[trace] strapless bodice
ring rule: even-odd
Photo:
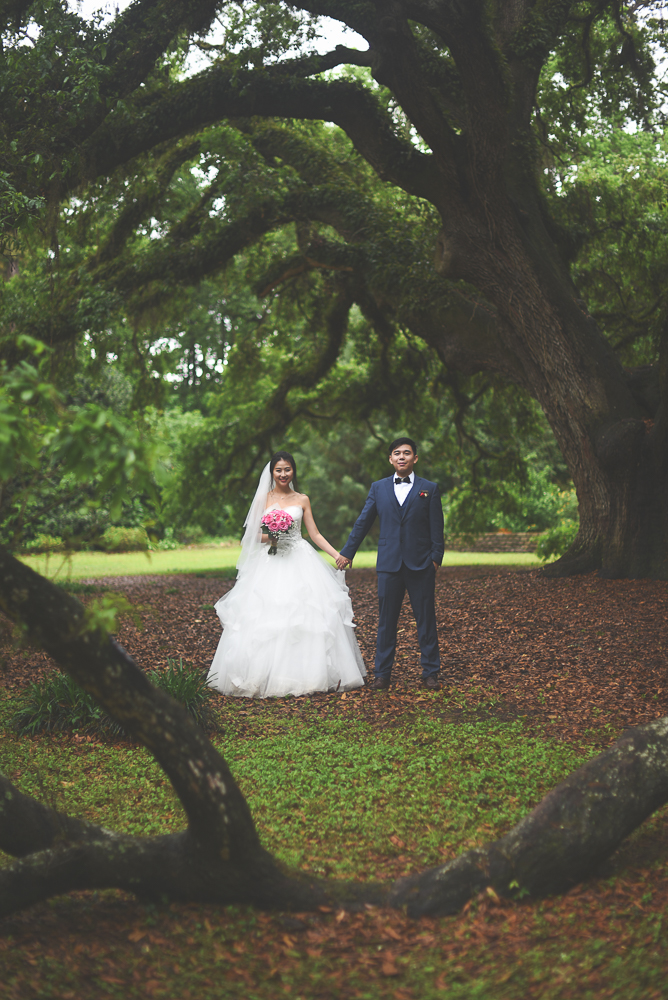
[[[299,505],[288,505],[282,508],[276,504],[265,509],[265,514],[273,510],[280,509],[287,511],[298,511],[298,516],[291,515],[296,522],[299,521],[300,523],[303,516],[303,508]]]

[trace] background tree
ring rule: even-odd
[[[105,26],[86,23],[60,3],[5,8],[2,168],[26,198],[45,197],[52,264],[44,270],[42,299],[7,323],[46,340],[54,349],[54,367],[73,341],[102,327],[105,314],[122,304],[134,329],[147,329],[178,287],[203,282],[252,246],[267,268],[255,291],[294,310],[294,287],[306,282],[309,310],[289,360],[279,369],[263,368],[265,420],[256,420],[256,453],[245,455],[254,466],[269,437],[282,434],[344,354],[351,322],[359,313],[383,378],[398,337],[409,336],[435,353],[448,372],[469,378],[484,371],[530,395],[545,413],[579,494],[581,531],[553,573],[599,568],[607,575],[666,575],[665,446],[663,441],[660,322],[651,323],[646,340],[631,338],[649,369],[626,371],[605,332],[614,333],[610,315],[593,300],[611,285],[577,271],[577,256],[599,234],[600,214],[564,190],[563,165],[578,174],[589,130],[614,146],[619,130],[633,125],[660,138],[662,93],[651,55],[664,41],[661,3],[586,2],[507,3],[351,5],[338,0],[294,5],[178,4],[139,0]],[[368,41],[366,52],[339,47],[321,56],[311,49],[320,16],[333,16]],[[64,264],[58,236],[58,207],[76,191],[78,201],[68,203],[82,227],[75,260]],[[232,455],[226,433],[200,440],[222,444],[210,496],[219,495]],[[195,197],[181,167],[196,160],[208,183]],[[642,299],[658,282],[638,260]],[[195,48],[206,65],[197,69],[183,60]]]

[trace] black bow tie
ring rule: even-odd
[[[409,483],[409,485],[411,481],[410,476],[402,478],[397,477],[394,481],[395,485],[405,483]]]

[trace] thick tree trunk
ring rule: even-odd
[[[537,200],[529,191],[521,208],[506,207],[497,199],[491,224],[488,212],[482,224],[472,213],[450,220],[442,236],[436,263],[440,274],[472,282],[496,309],[496,351],[486,347],[479,366],[500,372],[520,385],[539,402],[553,430],[577,490],[580,513],[580,533],[567,553],[544,571],[551,576],[599,570],[603,576],[668,578],[668,520],[665,500],[668,473],[665,406],[659,403],[658,378],[651,369],[626,373],[581,301],[544,227]],[[432,342],[445,358],[452,352],[448,329]],[[475,342],[466,344],[472,368],[475,362]]]
[[[502,839],[468,852],[449,864],[385,885],[319,880],[281,867],[261,845],[248,808],[225,762],[182,708],[150,684],[123,649],[91,626],[79,602],[0,550],[0,607],[13,618],[20,621],[69,674],[85,686],[109,713],[152,752],[170,779],[186,811],[189,827],[179,834],[143,839],[116,833],[54,811],[22,793],[0,776],[0,849],[22,860],[0,872],[0,915],[6,915],[44,899],[76,889],[122,888],[143,898],[250,904],[262,908],[308,910],[325,904],[353,908],[367,903],[407,908],[411,915],[455,913],[473,895],[488,887],[505,896],[562,892],[593,873],[631,831],[668,800],[668,717],[626,733],[614,746],[573,773]]]
[[[573,544],[563,557],[544,570],[547,575],[556,576],[597,569],[604,577],[668,578],[668,525],[666,515],[667,482],[665,448],[661,446],[662,430],[648,417],[644,420],[626,421],[612,427],[600,444],[597,456],[605,473],[603,502],[585,485],[579,487],[580,530]]]

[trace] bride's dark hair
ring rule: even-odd
[[[270,472],[273,481],[274,468],[279,461],[284,461],[290,464],[293,470],[292,485],[293,490],[298,493],[299,491],[297,480],[297,467],[294,457],[286,451],[282,450],[275,453],[270,460]]]

